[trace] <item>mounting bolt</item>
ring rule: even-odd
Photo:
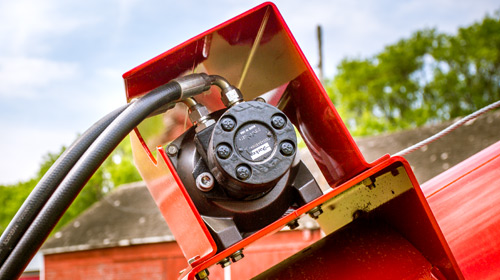
[[[257,97],[253,100],[256,101],[266,103],[266,100],[263,98],[259,96],[260,97]]]
[[[244,256],[244,255],[242,251],[244,249],[240,249],[242,250],[239,250],[232,254],[230,257],[233,263],[238,261],[241,260]]]
[[[207,269],[205,269],[201,271],[197,274],[196,275],[196,279],[199,280],[208,280],[209,272]]]
[[[286,123],[286,120],[280,115],[276,115],[272,117],[271,122],[272,126],[277,129],[280,129],[284,127]]]
[[[222,159],[228,159],[232,151],[232,149],[229,145],[225,144],[220,144],[217,148],[217,153],[218,157]]]
[[[291,229],[289,230],[297,229],[295,228],[299,227],[298,219],[296,219],[292,221],[287,224],[287,226]]]
[[[231,265],[231,259],[230,261],[229,257],[227,257],[225,258],[218,262],[218,264],[222,267],[220,268],[224,268],[230,265]]]
[[[221,126],[223,130],[228,132],[233,130],[236,125],[235,121],[230,117],[225,117],[221,119]]]
[[[288,156],[289,156],[293,155],[294,151],[294,146],[289,142],[282,142],[280,146],[280,151],[283,155]]]
[[[204,173],[199,174],[196,179],[196,185],[198,189],[204,192],[208,192],[209,191],[213,188],[214,184],[214,179],[211,173],[207,172],[202,172]]]
[[[239,179],[244,180],[248,179],[251,175],[251,171],[249,167],[245,165],[239,165],[236,169],[236,175]]]
[[[318,206],[312,209],[308,212],[309,216],[315,219],[316,219],[323,213],[323,209],[322,211],[321,206]]]
[[[167,147],[167,154],[172,157],[177,155],[178,151],[178,150],[177,146],[176,146],[172,144]]]

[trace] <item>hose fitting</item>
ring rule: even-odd
[[[240,90],[237,88],[233,86],[224,78],[220,76],[216,75],[211,75],[208,77],[210,77],[212,81],[211,83],[221,89],[221,98],[224,105],[229,108],[230,107],[243,101],[243,97]]]
[[[202,73],[195,73],[197,74],[192,74],[177,78],[172,81],[178,83],[181,88],[181,95],[179,99],[180,100],[186,99],[194,96],[205,91],[209,90],[212,84],[212,80],[208,74]]]

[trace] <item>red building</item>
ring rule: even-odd
[[[188,265],[174,238],[149,193],[144,183],[140,182],[122,186],[108,195],[59,232],[45,244],[42,250],[45,256],[45,279],[176,279],[180,271]],[[245,259],[230,266],[231,273],[235,279],[244,279],[254,276],[320,238],[320,232],[315,222],[309,219],[305,221],[301,230],[283,231],[263,239],[244,250]],[[218,268],[211,271],[214,279],[222,279],[224,275],[223,269]]]

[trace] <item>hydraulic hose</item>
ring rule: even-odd
[[[84,133],[62,154],[45,174],[24,202],[1,236],[0,241],[0,263],[3,263],[22,236],[34,220],[36,216],[49,199],[66,175],[89,147],[111,122],[130,105],[130,103],[120,107],[105,116],[94,124]]]
[[[212,84],[216,84],[213,77],[202,73],[185,76],[168,83],[153,90],[131,104],[119,114],[95,140],[66,175],[60,184],[55,190],[26,231],[17,243],[0,268],[0,280],[17,278],[40,247],[61,217],[93,174],[119,143],[143,120],[160,108],[166,108],[168,104],[191,97],[209,89]],[[223,92],[223,100],[236,101],[242,96],[235,88],[227,92]]]
[[[117,145],[143,120],[157,109],[176,101],[196,95],[210,88],[211,81],[206,74],[193,74],[173,81],[153,90],[130,105],[102,132],[77,162],[61,183],[47,202],[21,239],[0,268],[0,280],[9,279],[18,277],[45,240],[58,221],[89,179]]]

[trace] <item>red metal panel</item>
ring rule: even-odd
[[[215,243],[207,229],[177,174],[169,172],[174,169],[160,146],[157,151],[158,158],[157,161],[149,151],[140,137],[135,133],[131,133],[132,149],[139,152],[134,152],[134,159],[136,164],[140,165],[139,171],[146,182],[151,193],[164,218],[170,226],[170,228],[187,259],[195,258],[194,265],[205,260],[216,252],[216,247]]]
[[[344,228],[326,237],[304,250],[260,275],[255,279],[336,279],[340,280],[369,279],[392,279],[396,280],[405,279],[434,279],[433,266],[406,238],[389,226],[380,222],[372,223],[362,220],[357,220]]]
[[[276,7],[270,3],[265,3],[206,32],[124,74],[128,100],[136,97],[174,78],[193,72],[204,72],[223,76],[241,89],[245,100],[250,100],[262,94],[267,94],[271,104],[282,109],[298,129],[329,184],[334,190],[273,223],[214,256],[215,250],[214,243],[180,180],[161,147],[157,149],[158,164],[138,134],[132,138],[135,160],[142,175],[187,258],[200,256],[181,277],[192,279],[197,273],[255,241],[279,230],[289,222],[356,184],[394,164],[404,165],[410,176],[414,191],[406,203],[415,206],[414,225],[402,219],[396,206],[392,212],[391,219],[400,223],[398,228],[433,265],[440,267],[448,278],[460,278],[460,274],[428,206],[405,159],[386,156],[371,164],[366,162],[296,42]],[[207,104],[215,104],[212,110],[221,108],[220,95],[215,91],[203,97]],[[175,180],[177,184],[169,184]]]
[[[422,185],[422,189],[426,196],[432,210],[466,279],[500,279],[500,193],[499,189],[500,185],[500,141]]]

